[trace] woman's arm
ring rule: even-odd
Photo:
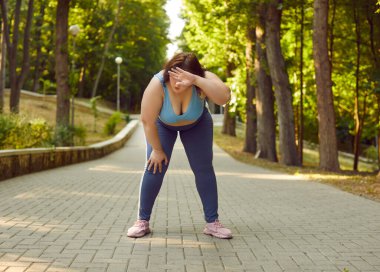
[[[161,174],[162,168],[162,161],[165,161],[165,164],[168,164],[168,160],[166,155],[163,150],[158,134],[156,123],[158,116],[162,106],[163,100],[163,95],[162,88],[161,84],[157,78],[153,78],[150,82],[144,92],[141,105],[141,121],[142,121],[146,139],[153,149],[149,159],[148,158],[147,165],[149,171],[153,166],[153,172],[155,175],[157,168]]]
[[[229,87],[216,75],[214,73],[207,71],[205,73],[205,77],[198,76],[177,67],[177,68],[173,69],[169,71],[169,75],[174,77],[177,81],[177,85],[187,86],[194,85],[200,88],[205,94],[205,95],[215,103],[219,105],[224,105],[229,101],[231,96]]]

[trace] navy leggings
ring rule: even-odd
[[[159,120],[156,122],[158,130],[158,134],[164,151],[168,158],[169,164],[162,163],[162,172],[157,171],[153,175],[153,166],[149,172],[145,166],[145,171],[143,175],[140,187],[139,219],[149,221],[155,200],[159,192],[166,172],[170,163],[170,158],[172,154],[173,147],[177,137],[178,131],[192,170],[195,176],[196,186],[202,202],[206,222],[210,223],[218,219],[218,202],[216,178],[212,163],[213,155],[212,147],[213,143],[213,121],[209,112],[206,107],[201,117],[193,124],[182,126],[170,126]],[[147,159],[149,158],[152,151],[151,145],[147,142]]]

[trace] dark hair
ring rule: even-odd
[[[168,72],[173,68],[178,67],[184,70],[199,76],[204,77],[205,77],[205,71],[204,69],[199,62],[195,54],[191,52],[181,52],[183,53],[178,53],[171,58],[164,66],[164,74],[163,76],[166,83],[169,79],[169,74]]]

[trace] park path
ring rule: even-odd
[[[221,222],[233,230],[234,238],[230,240],[221,240],[201,234],[204,224],[201,205],[182,145],[177,141],[169,170],[155,207],[151,222],[153,233],[141,239],[129,239],[125,233],[136,218],[139,184],[144,162],[145,145],[142,129],[141,124],[123,149],[101,159],[23,176],[0,182],[0,271],[14,272],[19,271],[35,272],[48,271],[177,271],[195,272],[208,271],[263,271],[267,272],[286,271],[380,271],[380,203],[346,193],[327,185],[311,182],[292,176],[265,170],[238,162],[215,146],[214,163],[218,179]]]

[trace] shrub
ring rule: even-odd
[[[130,119],[130,115],[129,114],[125,114],[124,119],[126,123],[129,123]]]
[[[86,140],[87,132],[86,128],[82,126],[73,126],[75,127],[68,125],[70,126],[60,126],[56,127],[55,136],[53,142],[54,146],[66,146],[81,145],[85,145]]]
[[[90,99],[91,108],[94,118],[94,120],[93,131],[96,132],[96,123],[98,116],[97,101],[101,99],[101,96],[97,96]]]
[[[378,152],[377,147],[373,146],[369,146],[369,147],[365,149],[363,153],[366,158],[369,159],[370,163],[372,163],[372,168],[373,170],[377,170],[378,168]]]
[[[7,122],[3,122],[5,126],[1,130],[6,133],[2,133],[2,135],[5,135],[1,143],[2,148],[18,149],[36,147],[40,147],[48,145],[51,141],[52,129],[45,120],[39,118],[30,120],[29,123],[24,116],[20,115],[9,115],[4,117],[9,120]],[[4,121],[4,118],[1,119]]]
[[[3,147],[7,138],[14,127],[15,125],[14,119],[10,115],[0,114],[0,148],[4,148]]]
[[[74,143],[76,146],[81,145],[83,145],[82,146],[86,144],[87,130],[84,126],[75,126],[74,129]]]
[[[104,129],[104,133],[107,135],[111,135],[115,134],[116,126],[123,121],[122,114],[121,112],[116,112],[112,114],[105,125]]]
[[[51,142],[52,138],[52,128],[49,126],[45,120],[40,118],[35,118],[37,119],[34,119],[29,122],[30,134],[29,140],[28,147],[31,147],[44,146]]]

